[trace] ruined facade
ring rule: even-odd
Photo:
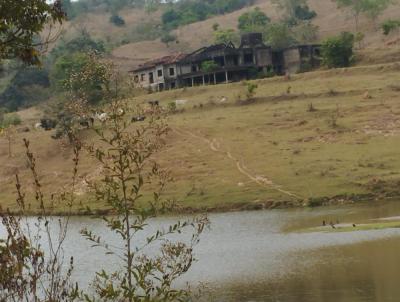
[[[161,91],[165,89],[173,89],[179,87],[178,82],[179,69],[178,68],[178,62],[186,56],[186,55],[180,53],[173,55],[167,56],[147,62],[131,72],[133,75],[133,79],[135,86],[146,89],[150,89],[154,91]]]
[[[242,36],[241,45],[237,48],[232,43],[218,44],[202,48],[190,54],[179,54],[150,61],[132,71],[134,80],[138,87],[147,88],[157,91],[181,87],[225,83],[233,82],[256,77],[260,73],[265,75],[274,74],[296,73],[302,71],[307,71],[319,65],[320,61],[320,45],[300,45],[277,51],[264,44],[260,33],[250,33]]]

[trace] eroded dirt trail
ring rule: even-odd
[[[280,185],[276,184],[268,178],[264,176],[259,175],[255,175],[249,171],[249,170],[242,161],[237,158],[229,151],[224,150],[221,146],[221,144],[218,140],[214,138],[211,140],[203,136],[194,133],[190,131],[177,128],[172,129],[180,136],[188,137],[188,136],[204,142],[212,151],[217,153],[221,153],[227,158],[235,162],[238,171],[254,182],[261,186],[269,188],[280,192],[293,198],[299,199],[302,198],[293,193],[289,191],[283,189]]]

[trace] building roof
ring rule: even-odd
[[[203,47],[191,53],[186,56],[184,61],[188,61],[195,60],[199,58],[203,58],[203,56],[209,53],[214,51],[225,50],[234,50],[235,48],[234,44],[231,42],[227,43],[224,43],[216,44],[209,46]]]
[[[186,54],[182,53],[177,53],[175,54],[166,56],[148,61],[134,69],[129,72],[139,72],[144,70],[151,69],[159,65],[165,65],[172,64],[176,63],[186,57]]]

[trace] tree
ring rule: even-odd
[[[363,6],[363,11],[366,15],[368,17],[375,23],[378,17],[388,8],[390,4],[394,3],[394,0],[370,0],[368,1],[364,0],[363,2],[362,0]]]
[[[279,9],[283,11],[285,21],[288,25],[292,26],[297,25],[298,21],[311,20],[316,16],[316,11],[311,11],[307,4],[307,0],[273,0],[273,3],[278,6]]]
[[[370,18],[375,21],[378,16],[394,1],[390,0],[335,0],[339,8],[346,9],[349,11],[354,19],[355,25],[355,32],[359,32],[359,19],[361,14],[364,14]]]
[[[69,73],[69,77],[65,82],[65,86],[70,93],[72,98],[76,100],[84,100],[92,104],[97,104],[101,101],[110,97],[112,90],[112,78],[114,74],[112,74],[113,66],[111,62],[101,61],[99,56],[95,53],[90,53],[88,54],[84,54],[82,58],[82,64],[79,69],[74,69]]]
[[[270,22],[270,18],[263,12],[258,7],[253,10],[254,11],[247,12],[241,15],[238,19],[238,29],[242,32],[264,32],[266,27]]]
[[[93,283],[94,290],[91,294],[85,295],[85,301],[124,301],[128,302],[145,301],[189,301],[190,291],[173,289],[174,282],[189,270],[194,260],[193,247],[198,243],[200,235],[208,223],[208,219],[203,217],[180,221],[157,231],[141,240],[141,234],[155,216],[171,207],[171,202],[162,198],[165,187],[170,178],[169,173],[161,168],[153,158],[162,149],[168,128],[159,108],[154,107],[144,123],[132,125],[126,120],[126,116],[143,115],[142,109],[138,108],[132,112],[131,108],[121,101],[116,100],[105,109],[110,118],[105,122],[104,128],[97,130],[98,139],[96,143],[87,146],[87,150],[103,169],[102,178],[98,181],[92,181],[89,185],[92,189],[95,200],[100,204],[107,204],[115,215],[102,218],[119,243],[115,246],[115,240],[111,243],[88,229],[82,230],[82,235],[96,247],[103,248],[108,257],[118,257],[123,264],[113,272],[99,271]],[[191,227],[193,232],[188,242],[170,236],[188,231]]]
[[[0,3],[0,60],[17,58],[28,64],[40,64],[40,56],[41,48],[45,47],[50,43],[54,41],[57,35],[51,35],[51,27],[57,23],[61,24],[65,18],[64,12],[62,11],[61,2],[57,0],[51,4],[44,0],[28,0],[24,1],[2,0]],[[43,39],[39,36],[47,24],[50,28],[50,33]]]
[[[323,63],[330,68],[344,67],[348,67],[351,63],[353,57],[353,53],[354,41],[355,38],[353,34],[346,32],[342,32],[339,36],[327,38],[322,44],[322,53]]]
[[[296,40],[300,43],[306,43],[315,42],[317,39],[319,27],[315,25],[314,26],[311,22],[307,21],[308,22],[301,22],[298,26],[293,29]]]
[[[221,29],[214,32],[214,39],[215,43],[226,43],[224,44],[231,42],[235,44],[239,42],[239,35],[235,30],[231,29],[227,29],[225,30]]]
[[[289,47],[295,44],[296,42],[295,38],[294,38],[290,29],[286,24],[282,23],[275,23],[270,25],[266,36],[266,40],[269,45],[274,49],[281,49]]]

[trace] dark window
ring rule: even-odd
[[[252,64],[254,63],[253,58],[253,53],[245,53],[244,56],[244,63],[247,64]]]
[[[192,72],[196,72],[197,70],[197,66],[196,65],[192,65]]]
[[[176,83],[175,82],[171,82],[170,87],[172,89],[176,88]]]
[[[170,76],[174,76],[175,74],[175,69],[173,68],[169,68],[169,72]]]
[[[149,73],[149,80],[150,84],[153,84],[154,82],[154,75],[151,71],[151,73]]]
[[[157,71],[158,77],[162,77],[163,75],[163,71],[161,69]]]
[[[134,77],[134,82],[137,83],[139,82],[139,77],[140,76],[136,75]]]
[[[141,78],[140,76],[141,81],[144,81],[145,79],[145,74],[141,74]]]
[[[215,57],[214,60],[218,65],[219,66],[223,67],[224,65],[225,67],[225,61],[224,57],[220,56],[222,57]]]

